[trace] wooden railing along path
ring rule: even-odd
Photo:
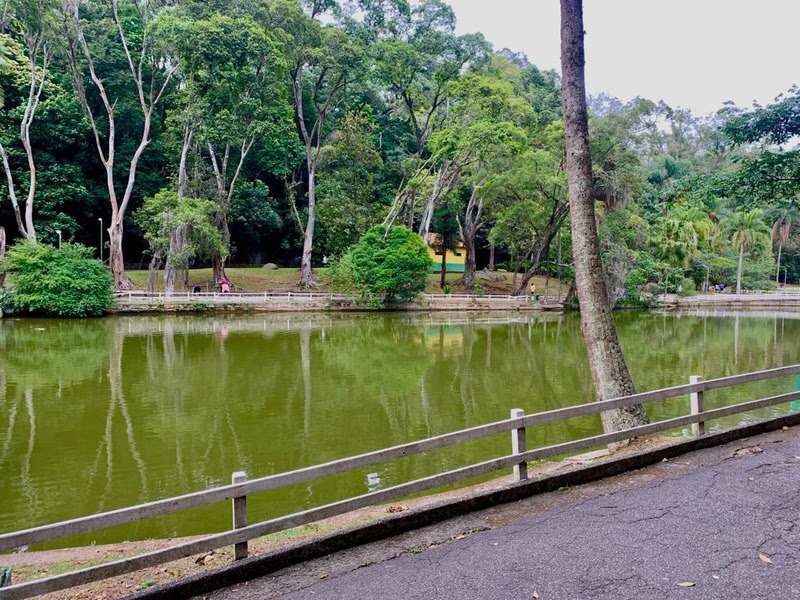
[[[86,584],[233,545],[237,559],[247,556],[247,541],[262,536],[504,469],[513,468],[516,481],[527,479],[527,462],[563,455],[684,426],[692,426],[693,435],[703,435],[705,421],[781,404],[800,399],[800,390],[705,411],[703,405],[703,392],[781,377],[800,374],[800,364],[706,381],[694,375],[688,384],[528,415],[516,408],[508,419],[309,467],[250,480],[241,472],[233,473],[232,484],[120,509],[0,535],[0,551],[7,550],[232,499],[233,529],[163,549],[67,573],[0,588],[0,600],[20,599]],[[351,470],[430,451],[489,436],[511,432],[511,452],[507,455],[329,504],[253,524],[246,523],[247,496]],[[526,428],[642,403],[686,396],[691,397],[689,414],[625,430],[529,450],[526,446]]]

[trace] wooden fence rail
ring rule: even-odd
[[[0,535],[0,551],[51,540],[232,499],[233,529],[160,550],[64,574],[53,576],[0,589],[0,600],[20,599],[77,586],[151,567],[230,545],[234,546],[236,559],[246,557],[248,540],[366,507],[512,467],[515,480],[527,479],[527,462],[558,456],[675,428],[691,425],[694,436],[703,434],[705,421],[789,402],[800,399],[800,390],[706,411],[703,410],[703,392],[781,377],[800,374],[800,364],[705,381],[693,375],[691,383],[619,398],[526,415],[519,409],[514,409],[508,419],[309,467],[249,480],[243,472],[234,473],[232,483],[228,485],[84,517]],[[505,432],[511,432],[511,454],[281,517],[253,524],[247,524],[247,499],[249,495],[417,454]],[[526,450],[526,428],[576,417],[597,414],[611,409],[688,395],[690,399],[690,414],[630,429],[534,449]]]

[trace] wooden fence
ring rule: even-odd
[[[138,302],[149,301],[156,302],[185,301],[204,302],[212,301],[219,302],[225,301],[234,302],[256,302],[274,300],[307,300],[311,299],[328,300],[354,300],[354,295],[318,292],[270,291],[266,292],[205,292],[177,291],[170,294],[163,292],[150,292],[142,290],[115,292],[116,300],[124,302]],[[506,294],[433,294],[424,293],[419,296],[424,299],[439,300],[453,299],[458,300],[491,300],[500,301],[531,302],[531,296],[527,295],[518,296]],[[555,295],[545,296],[537,293],[536,300],[557,302],[559,298]]]
[[[137,291],[116,292],[115,296],[118,301],[127,302],[233,302],[241,303],[254,302],[267,302],[273,300],[296,301],[312,299],[338,301],[353,300],[353,295],[326,293],[300,292],[249,292],[245,293],[235,292],[226,293],[218,292],[200,292],[196,293],[189,291],[174,292],[170,294],[163,292],[150,292],[137,290]]]
[[[781,404],[800,399],[800,390],[705,411],[703,404],[703,392],[782,377],[800,374],[800,364],[706,381],[694,375],[688,384],[613,399],[527,415],[521,409],[513,409],[508,419],[309,467],[250,480],[241,472],[233,473],[232,484],[116,510],[0,535],[0,551],[51,540],[232,499],[233,529],[144,554],[0,589],[0,600],[18,599],[69,588],[151,567],[228,546],[234,546],[236,560],[247,556],[247,541],[266,535],[500,470],[511,468],[517,481],[527,478],[527,463],[580,451],[680,427],[691,426],[694,435],[703,435],[705,421]],[[489,460],[329,504],[249,525],[246,516],[247,499],[250,495],[347,471],[430,451],[489,436],[511,432],[510,454]],[[604,434],[530,450],[526,449],[526,428],[642,403],[682,397],[689,395],[689,414],[618,432]]]

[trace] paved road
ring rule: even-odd
[[[338,554],[207,596],[212,600],[297,599],[402,599],[603,600],[622,599],[800,599],[800,438],[800,432],[791,429],[680,457],[635,473],[485,511],[386,541]]]

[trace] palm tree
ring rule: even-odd
[[[763,220],[763,212],[759,209],[753,209],[749,211],[737,211],[730,216],[725,224],[725,228],[729,234],[735,250],[739,253],[736,294],[740,294],[743,268],[744,254],[749,247],[763,247],[768,248],[771,242],[769,229]]]
[[[674,266],[679,266],[685,269],[688,265],[689,259],[696,248],[696,231],[691,222],[682,221],[677,218],[666,218],[658,221],[652,228],[648,243],[656,257]]]
[[[787,212],[783,212],[779,218],[774,223],[772,229],[772,239],[778,241],[777,268],[776,271],[776,287],[780,284],[779,278],[781,265],[782,249],[785,243],[788,241],[792,224],[791,217]]]
[[[688,266],[690,258],[697,248],[697,235],[695,229],[690,221],[682,221],[677,218],[665,218],[659,220],[653,227],[647,243],[651,248],[655,257],[664,262],[661,269],[662,280],[665,284],[664,289],[665,301],[669,282],[668,275],[669,267],[679,267],[685,270]]]

